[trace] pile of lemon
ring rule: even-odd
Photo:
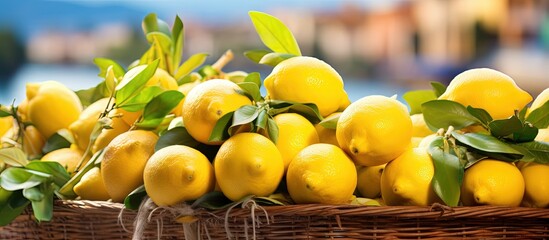
[[[314,103],[324,118],[339,117],[336,129],[329,129],[311,122],[305,117],[297,113],[284,112],[271,116],[279,129],[276,144],[265,131],[252,132],[252,128],[242,128],[225,141],[208,141],[218,120],[226,114],[245,106],[259,104],[243,94],[238,85],[227,79],[201,80],[178,86],[177,81],[164,70],[159,69],[147,83],[168,90],[178,90],[186,95],[172,114],[180,119],[188,132],[196,141],[208,145],[219,146],[214,158],[208,158],[203,152],[190,146],[174,145],[154,150],[159,137],[158,131],[136,130],[135,124],[143,112],[129,112],[117,107],[109,113],[110,127],[102,130],[96,139],[90,140],[90,135],[101,114],[113,104],[112,99],[107,98],[96,101],[84,109],[77,95],[62,84],[52,81],[27,85],[27,98],[18,105],[18,114],[22,120],[29,123],[22,129],[25,151],[31,159],[37,157],[44,161],[58,161],[71,174],[96,152],[103,151],[101,164],[87,172],[73,188],[79,199],[123,201],[132,191],[143,185],[149,197],[159,206],[170,206],[186,201],[193,201],[213,191],[221,191],[229,200],[236,201],[250,195],[265,197],[278,193],[289,196],[287,200],[293,203],[349,204],[358,197],[377,200],[380,204],[426,206],[440,201],[432,187],[434,164],[426,148],[435,134],[426,127],[422,114],[410,115],[408,107],[395,98],[377,95],[367,96],[351,103],[344,89],[344,83],[340,75],[327,63],[312,57],[298,56],[281,61],[264,80],[266,91],[265,101],[281,100],[302,103]],[[465,171],[461,193],[461,204],[466,205],[486,205],[547,207],[549,203],[549,165],[535,163],[517,164],[485,158]],[[440,98],[487,110],[495,119],[507,119],[534,99],[505,74],[491,69],[472,69],[456,76]],[[73,144],[68,148],[59,149],[42,156],[41,150],[47,139],[57,132],[69,130]],[[0,133],[4,146],[20,125],[15,126],[12,117],[0,118]],[[529,112],[549,100],[549,88],[539,95],[532,104]],[[541,129],[536,141],[549,141],[549,129]]]

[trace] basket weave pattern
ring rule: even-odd
[[[309,205],[274,206],[254,208],[255,219],[251,217],[251,209],[241,208],[234,208],[227,214],[227,210],[209,211],[198,209],[195,213],[199,220],[193,225],[199,239],[227,239],[228,235],[235,239],[255,238],[259,239],[314,239],[323,238],[364,239],[422,239],[426,238],[453,239],[459,238],[474,239],[549,239],[549,209],[493,207],[494,206],[445,208],[413,207],[398,206],[384,207],[367,207],[343,205],[328,205],[313,204]],[[0,239],[131,239],[136,211],[124,210],[121,219],[128,231],[124,230],[119,220],[119,215],[124,205],[107,202],[78,201],[55,201],[54,216],[52,222],[35,223],[30,209],[20,216],[10,225],[0,228]],[[158,213],[146,228],[143,239],[184,239],[183,225],[175,221],[173,216]]]

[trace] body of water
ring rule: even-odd
[[[96,67],[92,66],[58,65],[51,65],[29,64],[22,67],[13,77],[8,85],[4,86],[0,86],[0,104],[5,105],[10,105],[15,98],[16,105],[22,101],[25,97],[25,84],[31,82],[41,82],[51,80],[59,81],[74,91],[93,87],[103,80],[97,76],[99,71]],[[381,81],[354,79],[345,79],[345,88],[351,100],[355,101],[365,96],[372,95],[382,95],[390,97],[397,94],[398,99],[402,101],[402,96],[408,89],[402,86],[396,85]]]

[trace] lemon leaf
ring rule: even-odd
[[[11,148],[1,148],[0,151],[0,160],[8,165],[10,165],[16,167],[22,167],[28,164],[28,161],[25,153],[19,148],[13,147],[9,147]]]
[[[141,185],[130,193],[124,200],[124,206],[129,209],[134,210],[138,210],[140,205],[143,200],[147,195],[144,185]]]
[[[27,169],[29,169],[37,171],[44,173],[50,174],[54,184],[55,184],[59,187],[63,186],[65,184],[70,180],[70,176],[65,168],[60,163],[52,161],[32,161],[24,167]]]
[[[157,42],[161,48],[163,53],[167,53],[171,51],[172,40],[170,36],[164,33],[156,31],[146,33],[146,37],[149,42]]]
[[[267,128],[267,124],[269,116],[267,110],[264,109],[260,111],[254,125],[258,128],[261,129],[265,129]]]
[[[436,97],[438,98],[440,96],[445,92],[447,87],[443,84],[439,82],[433,81],[431,81],[430,84],[434,92]]]
[[[169,30],[169,25],[165,22],[157,18],[157,16],[155,13],[151,13],[146,16],[145,17],[142,22],[142,28],[145,35],[149,34],[147,33],[158,31],[168,35],[169,36],[171,35],[170,28]]]
[[[296,40],[291,32],[280,20],[273,16],[265,13],[254,11],[250,11],[249,15],[254,26],[259,36],[264,44],[270,49],[274,52],[279,53],[286,53],[301,56],[301,52],[298,45]]]
[[[234,203],[231,200],[224,196],[222,192],[218,191],[213,191],[208,193],[207,193],[202,196],[193,202],[191,206],[194,208],[199,207],[206,208],[204,209],[214,210],[223,209],[228,207]]]
[[[490,115],[486,110],[480,108],[476,108],[469,106],[467,106],[467,111],[473,116],[479,120],[483,125],[487,127],[492,120],[493,122],[493,118]]]
[[[261,62],[259,61],[267,54],[272,52],[267,50],[261,49],[255,49],[257,50],[252,50],[244,52],[244,54],[247,58],[256,63],[257,63]]]
[[[56,132],[49,138],[48,139],[42,149],[42,151],[44,155],[52,151],[63,148],[69,148],[71,144],[71,142],[57,132]]]
[[[50,221],[53,215],[53,201],[54,189],[51,184],[44,184],[40,188],[35,190],[31,190],[27,189],[23,190],[23,193],[27,199],[31,200],[31,204],[33,209],[33,214],[35,218],[39,221]],[[29,199],[27,196],[32,197],[36,197],[37,200]],[[43,195],[41,199],[37,198],[41,195],[39,194]],[[27,192],[27,195],[24,193]]]
[[[549,127],[549,101],[547,101],[540,107],[534,110],[527,116],[526,121],[530,122],[531,124],[539,129],[543,129]]]
[[[5,204],[0,204],[0,212],[3,214],[0,214],[0,226],[5,226],[9,224],[26,209],[27,205],[30,203],[22,194],[22,190],[14,191],[7,199]]]
[[[285,60],[297,56],[293,54],[283,53],[268,53],[262,57],[259,62],[261,64],[272,66],[274,66],[273,67],[277,65],[281,62]]]
[[[9,110],[0,104],[0,118],[2,117],[6,117],[11,116],[11,114]]]
[[[245,77],[244,82],[250,82],[256,84],[258,87],[259,89],[261,86],[261,77],[259,72],[253,72],[251,73],[250,73]]]
[[[155,152],[165,147],[173,145],[182,145],[191,147],[195,147],[199,145],[199,142],[194,139],[188,132],[185,127],[175,127],[165,132],[165,133],[160,136],[155,146]]]
[[[230,126],[231,126],[232,120],[235,112],[234,111],[226,114],[221,117],[216,123],[208,140],[209,141],[211,142],[222,141],[229,138],[230,136],[228,131]]]
[[[503,119],[495,120],[489,123],[488,126],[491,134],[496,137],[504,137],[512,134],[519,131],[523,128],[523,123],[519,120],[517,116],[513,115],[513,116],[507,119]]]
[[[32,170],[16,167],[12,167],[4,170],[0,175],[0,186],[6,190],[13,191],[20,190],[37,186],[47,181],[51,178],[51,174],[43,173],[38,171]]]
[[[41,193],[38,187],[33,187],[31,188],[23,189],[23,196],[29,200],[32,201],[40,201],[44,198],[44,194]]]
[[[104,78],[106,77],[108,68],[112,66],[112,70],[113,70],[115,76],[118,78],[122,77],[125,73],[125,71],[123,67],[115,61],[110,59],[104,58],[95,58],[93,61],[100,71],[98,75],[99,77]]]
[[[176,15],[172,29],[172,41],[173,45],[172,52],[172,65],[171,69],[172,69],[171,75],[173,76],[175,75],[175,71],[178,67],[181,61],[183,53],[184,43],[184,25],[182,21],[178,15]]]
[[[163,89],[158,86],[150,86],[146,87],[135,96],[126,102],[118,106],[116,106],[130,112],[136,112],[144,108],[147,104],[149,102],[155,97],[159,95],[159,94],[163,92]]]
[[[520,130],[513,133],[512,138],[513,142],[517,143],[528,142],[534,141],[539,131],[538,128],[534,127],[529,124],[524,124],[522,128]]]
[[[414,91],[409,91],[405,93],[402,97],[407,103],[410,108],[410,115],[415,114],[421,113],[422,111],[421,105],[426,102],[437,99],[433,90],[416,90]]]
[[[170,113],[179,103],[183,99],[184,95],[180,92],[176,90],[169,90],[162,93],[154,97],[151,101],[147,103],[144,109],[143,116],[142,120],[135,125],[138,127],[144,129],[153,129],[159,126],[162,122],[166,115]]]
[[[80,181],[83,175],[93,168],[99,165],[100,164],[104,154],[104,149],[99,150],[101,151],[96,152],[83,168],[80,169],[66,184],[61,187],[57,193],[59,197],[65,200],[70,199],[74,199],[78,196],[74,193],[73,189],[76,184]]]
[[[254,197],[253,200],[260,205],[267,206],[276,206],[276,205],[280,206],[284,206],[285,204],[280,201],[273,198],[267,197]]]
[[[337,127],[337,123],[340,117],[340,114],[337,114],[323,119],[319,124],[325,128],[330,129],[336,129]]]
[[[213,77],[219,75],[219,74],[218,70],[214,69],[211,65],[206,65],[204,66],[198,70],[198,73],[204,78],[208,78]]]
[[[277,124],[276,123],[272,118],[268,118],[267,123],[267,132],[269,136],[270,139],[276,144],[278,140],[279,133],[279,129]]]
[[[530,141],[532,142],[528,142],[517,144],[519,151],[523,152],[525,155],[525,157],[529,157],[531,159],[521,159],[521,161],[523,161],[527,162],[531,160],[532,161],[543,164],[548,164],[549,162],[549,143],[545,142],[537,141]]]
[[[308,119],[311,123],[315,124],[320,122],[323,118],[320,114],[318,108],[315,104],[311,103],[307,103],[303,104],[299,103],[295,103],[289,107],[288,113],[289,112],[294,112],[299,114],[303,116]]]
[[[446,205],[453,207],[458,205],[460,198],[460,190],[465,168],[462,166],[458,157],[454,155],[444,151],[443,137],[437,136],[431,143],[428,149],[430,155],[433,160],[435,170],[432,182],[433,191],[443,200]]]
[[[206,53],[197,53],[188,58],[177,70],[174,76],[175,79],[179,80],[188,75],[194,70],[203,64],[209,55]]]
[[[441,128],[447,129],[450,125],[454,127],[454,129],[458,130],[471,125],[481,123],[478,119],[469,113],[465,107],[459,103],[453,101],[445,100],[432,100],[422,104],[422,110],[425,121],[427,125],[431,130],[435,132]]]
[[[92,103],[98,100],[107,97],[111,96],[111,92],[108,88],[106,81],[103,81],[94,87],[87,89],[79,90],[75,92],[79,98],[83,106],[88,106]]]
[[[260,111],[258,107],[253,105],[244,105],[235,111],[232,119],[232,123],[228,130],[230,136],[233,131],[235,127],[250,123],[257,119],[258,116]],[[252,83],[248,83],[250,84],[255,86],[256,85]]]
[[[159,59],[155,60],[142,70],[131,75],[125,74],[122,81],[121,80],[122,84],[119,84],[116,88],[115,98],[116,100],[116,105],[123,105],[127,101],[138,94],[145,86],[146,82],[154,75],[159,63]]]
[[[462,134],[454,131],[451,135],[458,141],[458,144],[463,145],[467,147],[471,150],[475,151],[481,154],[495,159],[507,161],[515,161],[522,158],[525,155],[508,144],[491,135],[487,135],[480,133],[470,133]]]
[[[261,95],[259,87],[256,83],[252,82],[241,82],[236,84],[243,90],[245,96],[246,96],[251,100],[255,102],[258,102],[263,100],[263,98]]]

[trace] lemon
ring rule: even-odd
[[[274,192],[282,179],[284,172],[284,164],[281,154],[273,142],[262,135],[255,133],[240,133],[233,136],[222,144],[215,158],[214,164],[215,176],[218,184],[224,195],[233,201],[236,201],[248,195],[253,195],[263,197],[268,196]]]
[[[431,182],[434,175],[434,165],[430,156],[425,148],[409,148],[397,158],[387,164],[382,174],[381,181],[381,194],[384,201],[388,206],[399,205],[427,206],[439,200],[432,187]]]
[[[326,116],[336,111],[347,104],[349,100],[344,89],[344,84],[340,75],[329,65],[323,61],[316,58],[303,56],[298,56],[280,62],[265,79],[264,83],[267,93],[268,98],[278,100],[290,101],[304,103],[314,103],[318,108],[321,115]]]
[[[183,121],[190,135],[199,142],[212,145],[219,145],[223,142],[209,142],[208,140],[218,119],[228,113],[236,110],[242,106],[252,104],[250,100],[245,96],[239,93],[241,90],[238,85],[228,80],[216,79],[204,82],[191,89],[185,99],[183,106],[184,111],[182,113]]]
[[[493,119],[505,119],[513,115],[515,110],[521,110],[532,100],[532,96],[525,91],[519,88],[513,79],[507,75],[499,71],[487,68],[478,68],[465,71],[456,76],[450,83],[446,91],[438,99],[442,99],[455,101],[465,106],[471,106],[477,108],[481,108],[485,110],[491,115]]]
[[[129,130],[130,126],[124,120],[124,115],[127,112],[119,108],[109,113],[109,117],[110,117],[112,121],[111,128],[107,129],[102,129],[100,134],[98,136],[92,147],[91,152],[94,153],[104,148],[117,136]],[[133,117],[133,114],[129,115]]]
[[[38,158],[43,155],[42,154],[42,149],[47,141],[45,139],[35,126],[31,125],[26,127],[25,126],[25,131],[23,133],[23,149],[29,159],[34,159]]]
[[[530,207],[545,208],[549,206],[549,165],[531,162],[524,165],[520,170],[522,175],[524,179],[525,187],[525,192],[522,201],[522,206]]]
[[[54,161],[59,163],[66,169],[69,174],[73,175],[79,163],[83,157],[83,153],[77,146],[73,144],[70,148],[63,148],[52,151],[44,155],[41,159],[41,161]],[[82,166],[86,163],[87,159],[80,165]]]
[[[387,164],[375,166],[369,167],[359,167],[357,171],[357,189],[360,194],[364,197],[369,198],[377,198],[381,196],[381,187],[380,183],[382,174],[386,165]]]
[[[410,116],[412,123],[413,128],[412,132],[412,136],[415,137],[424,137],[433,134],[433,131],[432,131],[428,128],[426,124],[422,113],[418,114],[414,114]]]
[[[518,168],[511,163],[490,159],[485,159],[478,162],[466,170],[463,180],[461,191],[461,200],[465,206],[482,205],[489,205],[515,207],[520,205],[524,193],[525,185],[524,180]]]
[[[355,166],[353,162],[339,147],[329,144],[320,143],[311,145],[307,147],[298,153],[289,165],[286,177],[288,191],[292,199],[297,203],[345,204],[350,202],[357,184],[357,176]]]
[[[28,113],[28,99],[25,97],[17,107],[17,113],[22,122],[27,123],[25,122],[29,122]]]
[[[101,172],[107,191],[114,202],[121,202],[131,192],[138,187],[143,184],[143,172],[147,161],[154,152],[155,145],[159,137],[152,132],[143,130],[136,130],[123,133],[117,136],[109,143],[105,149],[103,159],[101,163]]]
[[[13,118],[12,116],[7,116],[9,117],[1,117],[0,120],[0,136],[3,136],[8,130],[12,128],[14,119]]]
[[[28,101],[28,107],[27,112],[29,120],[33,123],[41,134],[47,139],[56,132],[61,129],[68,128],[71,123],[77,120],[82,110],[81,102],[76,94],[61,83],[53,81],[47,81],[40,83],[28,83],[26,86],[26,93]]]
[[[295,113],[283,113],[273,117],[278,127],[279,133],[276,145],[282,156],[284,163],[284,168],[287,169],[294,156],[303,149],[308,146],[319,142],[319,138],[314,126],[304,117]]]
[[[179,102],[178,106],[174,109],[173,113],[177,116],[181,116],[183,111],[183,105],[185,101],[185,98],[191,90],[199,84],[202,82],[198,80],[195,81],[183,84],[178,87],[178,91],[184,94],[185,97]]]
[[[375,166],[384,164],[400,155],[410,145],[412,136],[412,123],[407,109],[405,105],[395,99],[377,95],[373,95],[362,98],[353,103],[343,111],[338,121],[336,131],[336,136],[339,144],[344,151],[349,154],[356,164],[364,166]]]
[[[69,130],[72,132],[75,142],[80,149],[84,150],[88,147],[90,140],[90,136],[94,127],[99,120],[99,116],[104,112],[109,102],[109,98],[103,98],[93,103],[83,110],[78,119],[69,126]]]
[[[535,139],[537,141],[549,142],[549,128],[544,128],[546,129],[540,129],[538,130],[538,134]]]
[[[84,200],[105,201],[111,198],[110,197],[107,191],[102,177],[100,167],[94,167],[84,174],[79,182],[74,186],[73,190],[80,198]]]
[[[526,116],[527,116],[534,110],[539,108],[544,105],[548,100],[549,102],[549,88],[548,88],[544,90],[535,98],[530,107],[527,111]]]
[[[316,124],[315,127],[316,130],[319,138],[319,142],[321,143],[325,143],[332,144],[336,146],[339,146],[338,141],[337,143],[336,130],[334,129],[330,129],[326,128],[319,124]],[[331,114],[326,118],[336,117],[341,115],[341,112],[337,112],[335,113]]]
[[[148,195],[157,206],[169,206],[179,203],[183,201],[194,200],[213,190],[215,183],[213,166],[204,154],[190,147],[179,145],[173,145],[161,149],[152,155],[145,166],[143,178],[144,178],[144,185]]]

